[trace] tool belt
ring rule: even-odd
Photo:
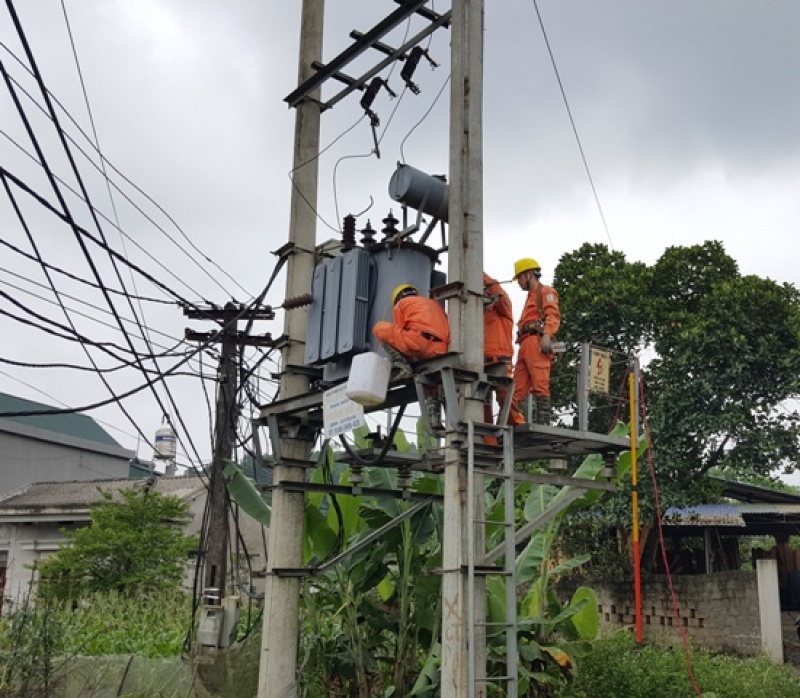
[[[519,326],[517,334],[517,344],[525,337],[532,334],[541,335],[543,334],[544,324],[542,321],[529,321]]]
[[[484,356],[484,363],[485,365],[497,363],[510,363],[514,357],[510,356],[499,355],[497,356]]]
[[[440,342],[444,341],[440,338],[426,331],[419,331],[420,335],[424,338],[430,341],[436,342]]]

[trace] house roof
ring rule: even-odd
[[[712,475],[709,479],[723,485],[722,496],[744,502],[757,503],[777,503],[800,504],[800,494],[754,485]]]
[[[759,503],[755,504],[707,504],[682,507],[670,507],[663,515],[664,527],[674,533],[695,529],[691,536],[696,534],[698,529],[713,527],[725,527],[733,529],[730,533],[738,535],[758,535],[786,533],[793,534],[800,529],[800,503]]]
[[[115,440],[92,418],[87,415],[79,413],[45,414],[18,414],[22,413],[32,413],[60,409],[52,406],[28,400],[4,393],[0,393],[0,430],[5,430],[4,427],[10,422],[28,427],[82,440],[94,442],[102,445],[120,448],[120,444]],[[5,416],[12,414],[16,416]]]
[[[745,523],[739,506],[727,504],[705,504],[683,507],[671,507],[663,514],[663,521],[665,526],[725,526],[744,527]]]
[[[738,503],[722,503],[694,505],[681,507],[671,507],[663,514],[662,521],[671,533],[678,534],[684,531],[692,536],[699,529],[710,527],[730,528],[730,534],[743,535],[753,535],[785,533],[793,533],[800,528],[800,495],[789,492],[739,482],[724,478],[712,476],[712,480],[723,485],[722,496],[738,500]]]
[[[128,479],[113,479],[86,481],[46,482],[33,483],[0,498],[0,522],[50,519],[80,514],[79,518],[88,518],[90,506],[102,502],[101,490],[114,493],[132,487],[142,487],[149,481],[154,491],[184,499],[188,499],[203,491],[206,486],[200,478],[195,476],[168,477],[160,476],[147,481],[140,478]]]

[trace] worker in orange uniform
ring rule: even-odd
[[[433,358],[447,353],[450,340],[449,326],[446,314],[439,302],[427,297],[420,296],[418,290],[410,284],[401,284],[392,291],[393,322],[378,321],[373,328],[373,334],[383,345],[387,353],[394,363],[400,367],[399,378],[409,378],[414,374],[408,362]],[[425,386],[425,407],[431,426],[435,430],[443,430],[441,415],[442,401],[437,386]]]
[[[514,390],[513,401],[518,407],[522,400],[533,393],[536,410],[535,423],[548,424],[551,418],[550,377],[553,354],[552,340],[560,325],[560,315],[557,291],[541,283],[541,267],[535,259],[523,258],[514,263],[514,278],[522,289],[527,291],[527,298],[518,324],[517,339],[519,346],[518,358],[514,371]]]
[[[514,323],[510,298],[498,281],[484,272],[483,276],[484,292],[484,365],[505,364],[508,377],[512,377],[513,347],[512,335]],[[516,403],[512,401],[507,423],[514,425],[524,423],[524,419]],[[484,422],[493,424],[493,415],[492,396],[490,392],[484,407]],[[497,401],[501,409],[506,399],[507,389],[498,387],[496,391]]]

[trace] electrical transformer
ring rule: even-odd
[[[392,320],[391,292],[397,285],[407,283],[415,286],[421,295],[427,295],[432,287],[442,285],[446,280],[445,274],[434,269],[438,256],[437,250],[409,240],[398,244],[393,238],[379,242],[368,241],[368,246],[345,248],[340,255],[326,260],[315,268],[312,278],[312,301],[308,315],[305,357],[307,365],[323,366],[323,382],[333,384],[348,376],[352,355],[371,350],[381,351],[372,333],[372,328],[378,320]]]

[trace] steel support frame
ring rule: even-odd
[[[296,107],[321,88],[324,83],[396,27],[427,4],[428,0],[411,0],[401,3],[400,7],[362,36],[327,64],[314,63],[320,66],[315,74],[302,83],[283,100],[291,107]],[[450,12],[431,20],[431,25],[397,50],[376,68],[359,78],[353,78],[351,85],[326,103],[319,102],[322,109],[329,108],[352,92],[365,84],[367,80],[438,28],[447,24],[450,18]],[[313,98],[315,102],[319,98]]]

